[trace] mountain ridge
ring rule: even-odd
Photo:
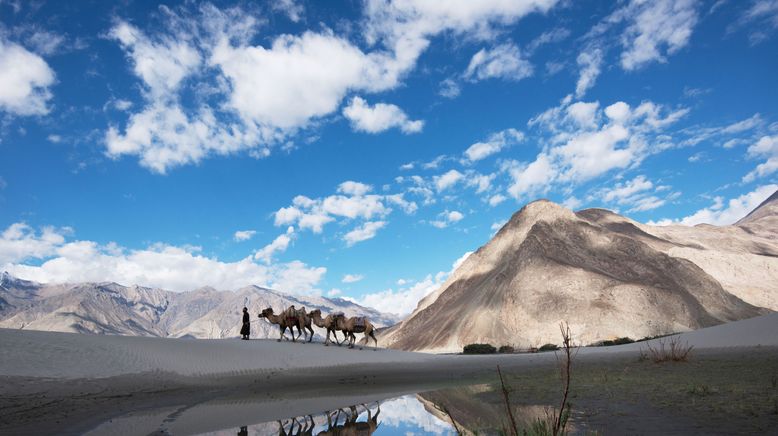
[[[700,328],[754,316],[778,309],[778,244],[772,238],[778,228],[750,232],[737,226],[661,227],[647,226],[604,209],[594,208],[574,212],[547,200],[538,200],[524,206],[485,244],[468,257],[442,286],[422,300],[409,317],[384,332],[381,339],[392,347],[408,350],[443,352],[459,351],[466,343],[487,342],[525,347],[558,342],[558,322],[568,321],[582,344],[619,336],[641,337]],[[758,220],[773,219],[771,211]]]
[[[0,279],[0,328],[18,328],[67,332],[167,337],[217,338],[238,337],[241,323],[241,309],[246,305],[252,318],[252,337],[278,337],[278,328],[255,316],[265,307],[284,308],[292,304],[312,310],[318,308],[325,312],[342,311],[350,316],[367,315],[375,325],[383,327],[397,322],[393,317],[342,299],[335,300],[324,297],[288,295],[274,290],[252,285],[232,291],[205,287],[186,292],[176,292],[136,285],[126,286],[112,282],[86,283],[41,284],[16,278],[5,272]]]

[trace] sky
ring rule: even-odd
[[[603,206],[645,224],[733,224],[778,188],[778,0],[637,0],[610,2],[558,0],[386,0],[235,2],[0,1],[0,270],[38,282],[110,281],[184,291],[206,286],[233,290],[253,283],[291,293],[343,297],[398,316],[408,314],[422,297],[435,289],[467,254],[482,245],[523,205],[543,197],[575,210]]]

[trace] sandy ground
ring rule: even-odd
[[[204,431],[195,418],[202,416],[225,416],[225,421],[238,422],[240,417],[227,417],[226,412],[203,414],[196,407],[218,410],[220,398],[248,402],[253,406],[238,408],[254,417],[273,419],[319,412],[332,408],[336,398],[347,398],[340,406],[492,378],[497,365],[514,374],[556,367],[555,353],[484,356],[433,355],[369,348],[349,350],[341,347],[269,341],[197,340],[104,336],[12,330],[0,330],[0,434],[28,432],[79,434],[126,413],[168,409],[192,419],[176,419],[176,425],[191,425]],[[710,352],[738,354],[743,347],[778,347],[778,313],[683,334],[680,339],[703,353]],[[580,349],[577,358],[583,364],[635,359],[644,343],[623,346]],[[158,421],[151,417],[149,427],[160,426]],[[189,433],[187,426],[176,433]]]

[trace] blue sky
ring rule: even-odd
[[[589,2],[544,0],[435,2],[422,0],[325,2],[285,1],[273,2],[165,2],[159,7],[147,2],[0,2],[0,266],[18,276],[45,282],[109,280],[185,291],[204,285],[230,290],[252,283],[291,292],[347,297],[389,312],[404,314],[445,278],[458,259],[488,241],[497,228],[525,203],[543,197],[572,208],[607,207],[643,223],[732,224],[778,188],[778,56],[778,0]]]

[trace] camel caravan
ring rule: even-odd
[[[271,323],[279,326],[280,334],[278,342],[285,338],[289,340],[285,335],[287,328],[291,333],[293,342],[304,335],[303,342],[311,342],[314,335],[312,324],[324,329],[328,332],[323,345],[327,346],[331,343],[330,334],[334,337],[334,342],[339,346],[348,340],[349,348],[353,348],[356,341],[355,333],[363,333],[365,344],[369,342],[368,338],[372,338],[375,344],[374,351],[378,345],[374,327],[367,317],[346,317],[344,313],[340,312],[329,314],[323,318],[321,310],[317,309],[308,313],[304,307],[297,310],[294,305],[276,315],[272,308],[264,309],[258,316],[266,319]],[[338,330],[344,334],[343,342],[339,341],[337,335]],[[298,331],[297,337],[294,331],[295,326]]]

